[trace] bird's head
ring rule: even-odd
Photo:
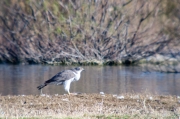
[[[81,67],[76,67],[75,70],[79,72],[83,71],[85,69]]]

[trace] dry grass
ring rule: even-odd
[[[142,94],[131,94],[115,95],[107,94],[103,95],[97,94],[80,94],[76,95],[42,95],[14,96],[0,96],[0,117],[3,118],[61,118],[108,118],[106,119],[112,118],[116,119],[117,118],[127,119],[128,118],[167,118],[171,118],[175,119],[179,118],[180,114],[180,99],[175,96],[162,96]]]

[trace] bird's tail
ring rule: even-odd
[[[46,84],[43,84],[37,87],[38,89],[39,90],[40,90],[46,86]]]

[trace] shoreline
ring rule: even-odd
[[[0,117],[3,118],[45,118],[43,117],[50,118],[109,118],[117,118],[115,117],[122,118],[173,118],[175,119],[180,117],[180,96],[162,95],[138,94],[132,94],[128,93],[128,94],[115,95],[111,94],[87,94],[65,95],[28,95],[10,96],[12,95],[4,96],[0,96]]]
[[[17,62],[9,62],[1,60],[0,59],[0,64],[36,64],[59,65],[73,65],[96,66],[102,66],[115,65],[113,66],[120,65],[136,65],[145,64],[162,65],[167,65],[165,64],[171,65],[175,65],[179,64],[180,60],[180,57],[178,57],[176,58],[164,55],[156,54],[157,55],[150,56],[146,58],[142,58],[137,60],[128,59],[124,60],[99,60],[95,59],[89,60],[72,60],[62,60],[58,61],[52,60],[46,60],[42,61],[34,58],[28,59],[27,61],[25,60]]]

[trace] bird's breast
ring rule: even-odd
[[[77,73],[74,79],[76,80],[74,81],[78,81],[80,79],[80,75],[81,74]]]

